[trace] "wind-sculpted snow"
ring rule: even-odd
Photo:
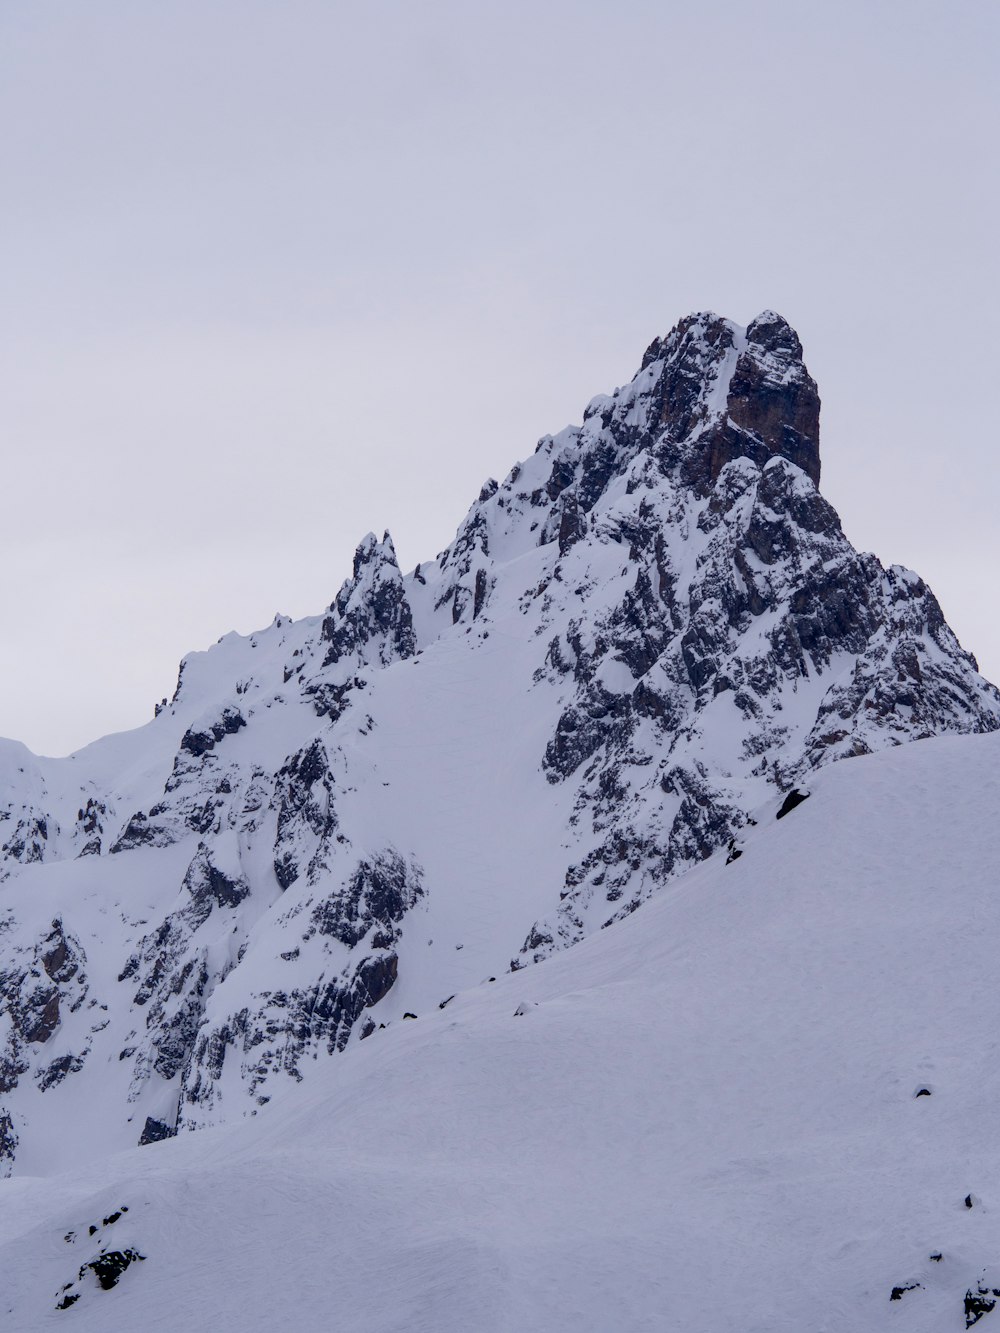
[[[404,577],[388,534],[362,540],[351,573],[323,615],[223,640],[182,662],[176,694],[144,729],[102,740],[66,760],[40,760],[12,741],[0,745],[0,988],[2,995],[0,1153],[22,1171],[252,1113],[284,1086],[307,1080],[321,1059],[481,982],[540,960],[627,915],[678,873],[724,846],[735,860],[756,810],[832,761],[947,732],[990,731],[1000,726],[1000,697],[955,640],[932,594],[917,576],[855,551],[819,490],[819,398],[794,331],[768,311],[744,329],[710,314],[692,315],[650,346],[633,381],[587,405],[582,424],[548,437],[500,483],[487,481],[448,548]],[[69,961],[46,969],[60,938]]]

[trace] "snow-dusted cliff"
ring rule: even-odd
[[[325,615],[223,640],[183,661],[176,695],[144,729],[103,739],[65,760],[40,760],[12,741],[0,749],[0,1152],[8,1170],[34,1171],[245,1114],[315,1069],[317,1060],[510,970],[527,966],[628,914],[672,876],[727,844],[735,857],[756,810],[831,761],[938,734],[1000,728],[1000,699],[946,625],[934,596],[916,575],[855,551],[819,490],[819,400],[794,331],[768,311],[743,329],[712,315],[692,315],[650,346],[632,383],[588,404],[583,424],[547,438],[499,484],[488,481],[447,550],[403,577],[388,536],[362,541],[351,574]]]

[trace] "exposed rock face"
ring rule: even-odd
[[[222,711],[218,719],[203,728],[190,727],[181,739],[181,749],[196,757],[204,755],[226,736],[234,734],[247,724],[237,708],[226,706]]]
[[[0,1176],[5,1178],[10,1175],[13,1165],[19,1141],[9,1112],[5,1111],[0,1114]]]
[[[217,1025],[203,1024],[194,1056],[182,1082],[179,1124],[192,1128],[210,1119],[219,1101],[219,1086],[227,1059],[238,1059],[241,1079],[260,1104],[270,1099],[262,1090],[275,1074],[301,1079],[303,1062],[321,1050],[328,1054],[344,1049],[361,1014],[384,998],[396,982],[402,919],[424,893],[420,869],[391,849],[358,863],[343,886],[326,895],[302,899],[283,919],[295,944],[280,955],[284,961],[300,964],[312,956],[320,965],[304,973],[310,981],[259,993],[254,1003]],[[278,1032],[294,1039],[275,1043],[274,1037]]]
[[[43,1091],[66,1075],[82,1068],[89,1046],[76,1055],[64,1056],[53,1062],[49,1052],[47,1060],[40,1049],[46,1047],[57,1031],[64,1013],[76,1013],[89,999],[89,988],[84,969],[85,957],[78,941],[66,935],[61,919],[56,919],[42,938],[23,945],[10,944],[4,952],[5,967],[0,973],[0,1002],[4,1025],[3,1043],[0,1047],[0,1093],[11,1093],[23,1077],[33,1069],[38,1087]],[[17,1139],[8,1117],[6,1137]]]
[[[329,842],[338,825],[334,806],[335,780],[330,770],[328,756],[321,741],[317,739],[289,760],[279,772],[275,786],[278,807],[274,865],[276,878],[283,889],[287,889],[304,871],[312,884],[327,867],[331,850]]]
[[[773,456],[781,456],[800,467],[818,487],[820,478],[819,437],[819,416],[820,402],[816,386],[803,365],[801,344],[796,334],[780,316],[766,312],[751,323],[746,332],[747,346],[738,359],[728,390],[727,415],[733,426],[761,440]]]
[[[760,777],[784,790],[812,766],[944,730],[991,729],[996,725],[996,695],[976,677],[974,661],[961,651],[926,585],[914,575],[853,551],[834,513],[799,468],[778,456],[761,467],[745,458],[727,463],[706,503],[693,511],[679,492],[666,512],[641,503],[620,538],[637,573],[618,605],[595,620],[586,640],[577,628],[550,644],[549,663],[571,676],[575,686],[542,760],[551,781],[577,781],[577,819],[586,816],[602,843],[569,869],[557,917],[530,932],[524,949],[534,960],[585,932],[585,910],[595,899],[617,904],[612,917],[633,910],[651,885],[714,850],[741,828],[750,810],[744,792]],[[679,597],[680,565],[695,553],[694,570]],[[617,663],[629,671],[615,690],[606,684]],[[671,527],[680,524],[690,535],[684,547],[671,540]],[[679,765],[670,760],[682,745],[691,758]],[[727,753],[708,760],[717,736]]]
[[[43,814],[27,813],[17,820],[10,834],[0,850],[8,860],[28,864],[43,860],[49,835],[48,820]]]
[[[120,1053],[126,1060],[135,1057],[135,1075],[130,1095],[135,1096],[153,1072],[168,1083],[187,1070],[204,1016],[207,997],[235,960],[234,955],[247,936],[239,909],[251,891],[239,870],[238,854],[230,841],[220,840],[211,848],[202,842],[183,876],[181,905],[165,917],[153,932],[139,941],[138,949],[127,961],[118,978],[120,983],[135,985],[131,1009],[143,1012],[145,1032],[139,1037],[135,1029],[128,1036],[135,1044]],[[208,945],[212,934],[217,940],[224,922],[227,945],[223,954]]]
[[[368,534],[355,553],[352,578],[344,583],[323,623],[322,636],[329,644],[324,665],[331,665],[372,645],[376,662],[384,666],[393,660],[410,657],[417,650],[411,611],[390,535],[386,532],[380,544],[373,534]]]
[[[656,433],[659,448],[666,448],[686,483],[703,495],[714,485],[726,464],[738,458],[750,458],[762,468],[771,457],[784,457],[804,471],[819,486],[819,393],[803,362],[800,340],[782,317],[765,311],[743,331],[715,316],[702,314],[686,317],[664,340],[657,339],[647,350],[640,373],[630,390],[645,376],[641,391],[641,416],[646,430]],[[625,445],[631,432],[620,427],[638,425],[637,420],[623,421],[612,414],[604,422]],[[626,389],[626,403],[634,404]]]
[[[735,861],[743,827],[769,802],[772,814],[823,763],[938,734],[1000,727],[1000,697],[955,640],[932,593],[916,575],[853,549],[819,489],[819,397],[794,330],[768,311],[744,329],[712,314],[691,315],[651,344],[632,383],[589,403],[582,424],[548,437],[500,483],[488,480],[448,548],[404,577],[388,534],[362,540],[349,577],[324,615],[225,639],[182,663],[176,694],[147,727],[60,761],[39,760],[12,742],[0,743],[0,997],[0,1162],[36,1145],[33,1111],[86,1086],[123,1147],[254,1110],[283,1082],[307,1077],[310,1064],[387,1023],[437,1007],[505,967],[528,965],[633,911],[668,878],[721,848]],[[75,1078],[88,1061],[100,1061],[101,1081]]]
[[[151,1116],[147,1116],[144,1127],[139,1139],[139,1147],[175,1136],[177,1128]]]

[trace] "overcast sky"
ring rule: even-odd
[[[0,732],[52,754],[148,719],[155,700],[173,691],[179,657],[234,628],[247,633],[281,612],[313,615],[332,600],[363,533],[389,527],[405,569],[443,548],[487,475],[502,477],[543,435],[579,418],[588,399],[630,379],[648,342],[693,309],[712,309],[745,324],[762,308],[777,308],[798,330],[822,397],[823,488],[856,545],[921,572],[986,673],[1000,678],[996,434],[999,6],[987,0],[813,3],[460,0],[325,0],[4,0],[0,8],[0,325],[4,508],[0,537]]]

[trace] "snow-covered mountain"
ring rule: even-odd
[[[831,762],[946,733],[987,732],[1000,728],[1000,696],[952,635],[931,592],[916,575],[855,551],[819,490],[819,398],[794,331],[768,311],[744,329],[713,315],[692,315],[650,346],[632,383],[588,404],[582,424],[548,437],[499,484],[489,480],[445,551],[403,576],[388,535],[360,543],[352,572],[325,614],[220,642],[183,660],[176,694],[143,729],[103,739],[64,760],[40,759],[12,741],[0,749],[0,1100],[0,1153],[8,1171],[35,1173],[248,1114],[303,1080],[326,1088],[325,1057],[378,1033],[371,1048],[397,1049],[380,1029],[428,1014],[620,921],[678,874],[722,848],[740,857],[760,810],[813,782],[813,771]]]
[[[1000,736],[935,739],[825,768],[809,778],[809,798],[779,821],[780,795],[759,808],[739,861],[729,864],[724,850],[675,881],[628,919],[545,962],[473,988],[318,1065],[305,1087],[285,1087],[259,1116],[85,1164],[57,1178],[0,1181],[0,1326],[21,1331],[270,1333],[277,1329],[407,1333],[644,1333],[696,1329],[711,1333],[955,1333],[1000,1322],[1000,1076],[995,961],[1000,921],[1000,846],[994,832],[1000,789]]]

